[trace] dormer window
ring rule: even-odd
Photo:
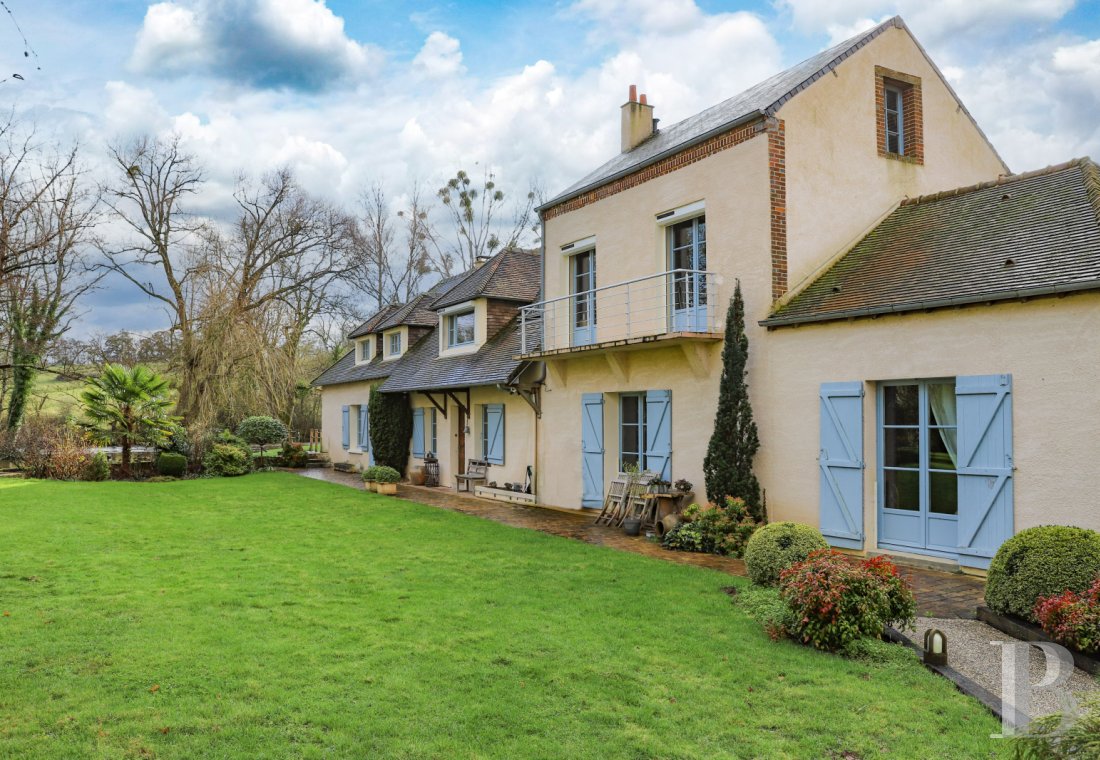
[[[404,347],[404,332],[401,328],[391,332],[383,334],[384,359],[388,360],[395,359],[402,355]]]
[[[473,309],[455,313],[447,316],[447,347],[451,348],[473,344],[475,339],[475,313]]]
[[[373,357],[373,346],[372,339],[369,337],[359,339],[355,341],[355,364],[363,364],[371,361]]]
[[[923,165],[923,124],[921,78],[876,65],[875,70],[876,134],[878,156]]]

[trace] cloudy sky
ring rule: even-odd
[[[736,2],[677,0],[578,0],[574,2],[378,2],[374,0],[169,0],[152,4],[131,0],[4,0],[38,57],[24,58],[18,29],[0,6],[0,79],[19,72],[25,79],[0,82],[0,101],[87,146],[89,154],[101,155],[108,141],[134,133],[179,133],[207,167],[210,181],[198,209],[213,212],[226,201],[236,175],[291,165],[308,189],[348,201],[369,182],[383,181],[397,196],[416,180],[433,189],[455,169],[492,166],[503,187],[525,192],[532,179],[554,193],[618,151],[619,107],[631,82],[640,84],[666,125],[681,119],[895,13],[902,14],[1015,172],[1086,155],[1100,156],[1100,0],[787,0]],[[158,310],[125,284],[113,282],[96,296],[79,330],[151,329],[165,324]]]

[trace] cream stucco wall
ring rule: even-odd
[[[482,457],[482,407],[486,404],[504,404],[505,446],[504,464],[489,466],[488,479],[502,484],[506,482],[523,482],[527,465],[535,465],[534,453],[536,420],[533,409],[521,398],[492,387],[472,387],[470,399],[472,419],[468,420],[469,434],[465,434],[465,460]],[[463,434],[458,425],[458,409],[449,399],[446,405],[448,413],[447,418],[437,411],[437,454],[440,464],[440,486],[455,488],[454,474],[466,471],[466,462],[458,462],[458,436]],[[424,394],[415,393],[410,396],[413,408],[435,408]],[[410,456],[409,469],[422,467],[423,459]],[[463,393],[459,393],[460,398],[465,398]]]
[[[757,345],[767,356],[751,373],[753,403],[762,446],[756,462],[758,477],[766,488],[771,518],[818,524],[819,385],[826,381],[865,381],[864,424],[864,527],[870,549],[876,545],[876,381],[990,374],[1012,374],[1015,531],[1041,524],[1072,524],[1100,530],[1100,508],[1093,475],[1100,459],[1100,399],[1091,380],[1100,376],[1100,294],[1088,293],[1073,296],[788,328],[773,330]]]
[[[671,173],[546,222],[546,294],[551,298],[568,293],[569,261],[559,250],[563,244],[595,235],[598,287],[667,270],[666,232],[656,219],[656,214],[703,200],[706,214],[708,269],[720,274],[710,298],[721,325],[736,279],[740,279],[750,313],[767,311],[770,288],[767,140],[763,135]],[[604,355],[585,354],[552,360],[542,398],[543,413],[539,444],[539,496],[541,503],[570,508],[581,507],[581,396],[585,393],[604,393],[605,488],[618,469],[618,393],[668,389],[672,392],[673,479],[690,479],[702,495],[702,464],[711,430],[720,368],[720,341],[693,343],[688,350],[701,352],[705,365],[701,371],[692,369],[680,346],[647,347],[615,354],[615,372]],[[598,320],[609,321],[609,309],[601,307]]]
[[[786,144],[788,282],[794,287],[833,256],[851,245],[903,198],[995,179],[1006,171],[995,152],[957,102],[907,31],[891,27],[845,60],[834,70],[784,104],[776,115],[785,122]],[[920,77],[923,105],[924,164],[919,165],[878,156],[876,138],[875,65]]]
[[[322,431],[321,435],[323,448],[333,462],[346,462],[362,467],[367,466],[368,456],[361,452],[346,450],[342,447],[342,406],[365,405],[369,403],[371,382],[360,382],[327,386],[322,389],[321,403]],[[357,418],[351,420],[351,439],[354,444],[358,422]]]

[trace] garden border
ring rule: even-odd
[[[1039,627],[1018,617],[998,613],[983,605],[977,607],[977,619],[1015,638],[1030,642],[1043,642],[1058,643],[1053,640]],[[1076,667],[1095,676],[1100,676],[1100,659],[1067,647],[1072,656]]]
[[[954,683],[959,691],[977,700],[991,712],[998,720],[1003,720],[1002,701],[993,693],[954,668],[949,665],[936,665],[923,662],[925,650],[919,645],[902,632],[892,627],[887,627],[884,632],[884,637],[889,641],[905,645],[916,651],[920,657],[922,664],[928,669]],[[1020,725],[1025,721],[1018,717],[1012,721],[1015,725]]]

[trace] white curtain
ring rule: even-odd
[[[932,384],[927,387],[933,418],[932,423],[938,425],[946,425],[953,426],[949,429],[941,428],[937,431],[951,460],[953,465],[957,466],[957,416],[955,390],[953,384]]]

